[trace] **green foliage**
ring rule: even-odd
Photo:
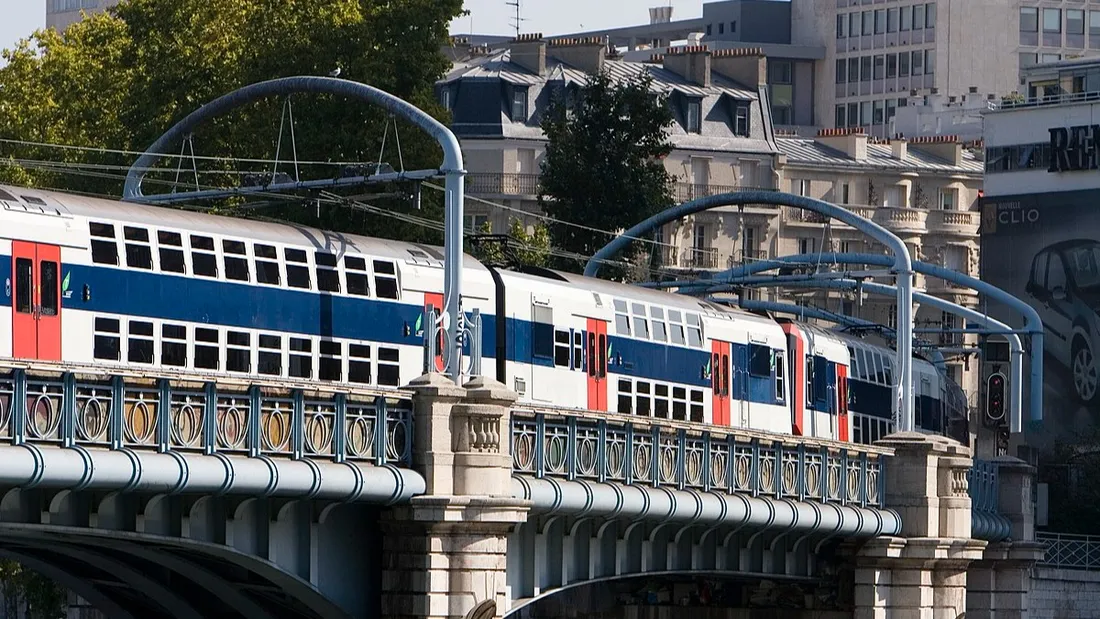
[[[671,177],[661,160],[673,150],[667,134],[674,118],[663,96],[656,96],[651,90],[652,78],[644,72],[624,82],[617,82],[604,72],[589,79],[572,101],[560,98],[554,101],[541,124],[548,139],[539,190],[539,202],[548,215],[560,220],[581,223],[590,228],[614,231],[629,228],[672,204]],[[609,235],[572,226],[552,224],[551,232],[555,247],[589,257],[611,240]],[[578,260],[569,260],[560,267],[579,272],[584,264]],[[623,257],[633,259],[638,250],[635,246]]]
[[[116,8],[73,25],[63,33],[42,30],[4,54],[9,63],[0,70],[0,139],[141,151],[175,123],[205,103],[245,85],[286,76],[325,75],[340,66],[342,78],[368,83],[407,100],[447,123],[447,111],[434,100],[433,84],[450,66],[440,51],[452,19],[461,12],[462,0],[123,0]],[[377,106],[325,95],[297,95],[292,99],[298,160],[336,162],[378,160],[389,115]],[[225,158],[199,162],[200,176],[202,185],[236,186],[240,171],[264,172],[264,166],[245,167],[229,158],[274,159],[284,102],[270,99],[232,112],[201,126],[192,138],[196,155]],[[6,165],[0,165],[0,179],[99,195],[120,196],[125,169],[137,157],[133,155],[0,144],[0,164],[10,156],[24,163],[25,175],[15,176]],[[319,210],[295,204],[261,210],[262,215],[333,229],[425,241],[441,241],[437,234],[384,217],[328,207]],[[438,167],[442,155],[434,138],[399,120],[400,158],[395,145],[394,127],[390,123],[383,160],[410,169]],[[164,157],[146,180],[146,193],[162,192],[176,179],[177,160]],[[103,165],[104,178],[90,177],[26,162],[55,161]],[[442,196],[425,190],[421,215],[442,220]],[[302,178],[332,178],[340,173],[339,166],[302,165]],[[390,209],[409,210],[409,199],[380,198],[371,203]],[[192,160],[184,160],[181,181],[193,185]],[[283,133],[281,160],[290,160],[290,129]],[[292,173],[289,163],[279,170]]]
[[[532,232],[528,233],[522,222],[514,218],[510,222],[506,238],[476,244],[472,249],[472,254],[486,264],[512,267],[529,266],[543,267],[547,266],[551,248],[550,234],[548,228],[541,224],[535,226]],[[492,225],[487,221],[478,231],[478,235],[492,235]]]
[[[6,616],[18,616],[20,609],[25,610],[27,619],[62,619],[66,616],[67,596],[65,590],[51,580],[13,561],[0,560],[0,591],[4,597]]]

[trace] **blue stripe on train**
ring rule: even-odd
[[[326,294],[98,266],[64,264],[61,277],[70,279],[67,298],[61,300],[64,309],[242,328],[403,345],[418,345],[421,341],[413,328],[423,311],[419,305]],[[608,368],[613,372],[633,377],[703,387],[711,385],[702,372],[710,357],[705,351],[610,336],[612,356],[623,361]],[[532,322],[507,318],[508,361],[553,366],[553,362],[533,358],[531,343]],[[752,402],[777,404],[771,378],[751,377],[747,394]],[[487,359],[496,358],[496,315],[483,314],[482,350]],[[0,255],[0,273],[11,274],[11,256]],[[0,306],[11,306],[10,292],[0,296]],[[734,374],[734,394],[741,393],[740,374]],[[83,299],[83,286],[89,286],[89,301]]]

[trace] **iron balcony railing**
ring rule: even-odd
[[[688,248],[681,251],[680,258],[678,266],[690,269],[699,269],[710,270],[717,269],[719,264],[719,256],[717,248]]]
[[[778,190],[774,187],[762,187],[730,185],[706,184],[699,184],[687,182],[676,182],[673,186],[673,197],[676,203],[682,203],[701,198],[727,193],[751,191],[766,191],[773,192]],[[758,205],[774,208],[772,205]]]
[[[873,507],[882,507],[884,477],[881,466],[889,451],[870,446],[816,439],[794,440],[764,433],[608,413],[594,414],[546,409],[542,410],[513,410],[511,420],[513,474],[672,488]]]
[[[1043,543],[1046,547],[1045,557],[1039,564],[1052,567],[1081,570],[1095,570],[1100,569],[1100,536],[1077,535],[1056,533],[1036,532],[1036,541]]]
[[[476,195],[507,195],[534,196],[538,195],[539,185],[539,174],[503,173],[470,173],[465,176],[465,189],[468,193]]]

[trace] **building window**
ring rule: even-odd
[[[836,62],[836,84],[843,84],[847,83],[847,62],[843,59],[838,59]]]
[[[1072,35],[1083,35],[1085,26],[1084,21],[1084,11],[1077,9],[1066,9],[1066,33]]]
[[[527,101],[527,88],[522,88],[514,87],[512,92],[511,119],[514,122],[525,122],[528,120]]]
[[[869,101],[863,101],[860,105],[860,125],[868,126],[872,124],[872,103]]]
[[[1040,63],[1050,63],[1057,62],[1061,60],[1061,54],[1053,53],[1043,53],[1040,58]]]
[[[730,33],[735,33],[737,30],[737,22],[735,21],[731,21],[730,24]]]
[[[897,54],[888,54],[886,57],[886,78],[891,79],[897,77],[898,61]]]
[[[873,116],[872,120],[873,124],[878,125],[884,124],[885,120],[884,114],[885,108],[883,100],[877,100],[872,103]]]
[[[936,20],[936,3],[929,3],[926,5],[925,18],[925,27],[928,29],[934,29]]]
[[[847,126],[846,109],[846,105],[841,104],[836,106],[835,113],[835,123],[838,128],[848,127]]]
[[[898,55],[898,76],[903,78],[910,76],[910,54],[906,52],[903,52]]]
[[[754,161],[741,160],[739,164],[740,168],[740,179],[742,187],[757,187],[757,176],[758,162]]]
[[[923,74],[923,65],[924,53],[920,50],[912,51],[911,62],[911,72],[913,76],[919,76]]]
[[[917,5],[913,6],[913,19],[912,28],[914,31],[923,29],[926,21],[926,16],[925,5]]]
[[[719,35],[721,35],[725,33],[725,24],[726,23],[722,22],[718,24],[718,31]]]
[[[708,24],[706,28],[706,33],[707,37],[712,36],[712,25]]]
[[[1019,62],[1020,68],[1030,67],[1036,65],[1038,62],[1038,53],[1019,53]]]
[[[941,209],[948,210],[953,210],[957,209],[957,189],[946,188],[941,190],[940,195],[940,203]]]
[[[1089,35],[1100,35],[1100,11],[1090,10],[1089,13]]]
[[[817,253],[817,237],[803,237],[798,240],[799,253],[804,255]]]
[[[866,82],[870,81],[872,77],[872,63],[873,61],[871,56],[864,56],[860,58],[860,73],[861,81]]]
[[[488,222],[488,216],[483,214],[464,214],[464,228],[466,232],[473,233],[479,233]]]
[[[1038,9],[1034,7],[1020,7],[1020,31],[1023,32],[1033,33],[1038,32]]]
[[[862,27],[861,31],[863,36],[869,36],[873,34],[873,11],[862,11]]]
[[[689,99],[686,105],[686,126],[685,128],[688,133],[701,133],[701,102],[697,99]]]
[[[904,207],[902,199],[903,194],[902,187],[898,186],[889,186],[885,188],[883,206],[888,207]]]
[[[892,99],[887,99],[885,103],[886,103],[886,121],[888,122],[894,118],[896,114],[896,100]]]
[[[935,50],[929,49],[924,51],[924,69],[926,75],[933,75],[935,72]]]
[[[895,8],[891,8],[887,10],[887,32],[892,33],[897,32],[899,23],[899,9]]]
[[[876,80],[880,80],[885,78],[885,57],[882,55],[877,55],[873,57],[873,78]]]
[[[842,39],[846,37],[847,29],[847,16],[844,14],[838,14],[836,18],[836,39]]]
[[[448,110],[452,110],[451,92],[450,88],[441,88],[440,95],[440,100],[441,104],[444,108]]]
[[[904,32],[912,29],[912,7],[907,6],[900,9],[900,21],[899,30]]]
[[[1061,33],[1062,31],[1061,9],[1044,8],[1043,11],[1043,33]]]
[[[746,105],[739,104],[735,107],[734,124],[734,134],[738,136],[746,137],[750,136],[749,107]]]
[[[811,182],[807,179],[798,179],[794,181],[795,190],[797,195],[805,197],[809,197],[811,193]]]

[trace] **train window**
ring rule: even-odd
[[[184,254],[182,247],[182,237],[180,233],[163,231],[158,231],[158,242],[159,264],[161,272],[186,273]]]
[[[33,282],[33,260],[26,258],[16,258],[16,294],[15,305],[17,313],[29,314],[33,314],[33,302],[32,298]]]
[[[554,334],[554,342],[555,340],[554,352],[555,366],[564,367],[570,367],[571,363],[570,355],[571,351],[571,335],[568,331],[556,330]]]
[[[682,324],[670,323],[671,332],[670,334],[672,343],[679,345],[685,345],[686,342],[685,337],[684,328]]]
[[[573,347],[572,370],[583,371],[583,351],[584,347],[583,338],[583,333],[579,331],[575,331],[573,334]]]
[[[366,261],[362,258],[350,256],[345,256],[344,260],[347,291],[349,295],[364,296],[369,296],[369,277],[367,273]]]
[[[399,288],[395,264],[387,261],[374,260],[373,264],[375,275],[375,289],[379,298],[395,299],[399,299]]]
[[[309,270],[307,264],[307,256],[304,250],[285,248],[284,252],[287,274],[287,286],[295,288],[310,289],[310,283]]]
[[[317,286],[319,291],[340,293],[341,291],[339,274],[337,270],[337,258],[334,254],[317,252],[315,255]]]
[[[621,300],[614,300],[616,332],[619,335],[629,336],[631,334],[629,318],[627,314],[628,310],[626,302]]]
[[[532,305],[531,348],[533,358],[540,359],[554,359],[553,309],[549,307],[538,305]]]
[[[226,370],[233,372],[251,372],[251,334],[244,332],[229,331],[227,333],[226,344],[227,351],[226,358]]]
[[[149,322],[129,321],[128,354],[127,358],[130,363],[153,364],[154,346],[153,338],[154,330],[153,324]]]
[[[192,252],[192,272],[199,276],[216,278],[218,275],[216,256],[214,252],[214,244],[212,238],[193,235],[190,237]]]
[[[785,362],[785,356],[783,352],[775,352],[775,397],[777,401],[781,402],[785,401],[785,373],[786,369]]]
[[[664,320],[664,313],[663,309],[655,307],[651,307],[652,325],[652,333],[654,341],[665,342],[668,340],[667,333],[667,326]]]
[[[163,324],[162,329],[161,354],[161,365],[179,367],[186,367],[187,361],[186,326],[181,325]]]
[[[224,262],[226,279],[231,280],[248,282],[250,280],[248,262],[246,249],[244,243],[240,241],[223,240],[223,258]]]
[[[691,390],[690,420],[694,422],[702,422],[704,419],[704,411],[703,400],[704,396],[702,390]]]
[[[121,350],[120,321],[117,319],[96,317],[94,323],[94,337],[93,356],[97,359],[119,361]]]
[[[769,347],[761,345],[751,344],[749,347],[750,360],[749,358],[749,371],[751,376],[762,377],[771,377],[772,373],[772,357],[773,351]]]
[[[277,286],[281,284],[280,270],[276,248],[268,245],[254,244],[256,280],[259,283],[268,284]]]
[[[117,245],[115,241],[115,230],[113,224],[106,224],[95,222],[89,222],[89,228],[90,234],[93,238],[91,240],[92,259],[94,263],[103,264],[118,265],[118,256]],[[99,240],[95,237],[110,239],[109,241],[103,240]]]
[[[332,341],[321,341],[319,348],[319,370],[318,375],[319,379],[329,381],[339,382],[343,380],[343,343]]]
[[[142,228],[138,228],[126,226],[124,230],[126,257],[127,267],[148,270],[152,270],[152,257],[148,230]]]
[[[635,386],[636,391],[635,404],[635,414],[641,416],[650,417],[652,408],[651,389],[651,383],[639,381]]]
[[[631,414],[633,406],[633,387],[631,381],[627,379],[618,379],[618,405],[617,412],[623,414]]]
[[[365,345],[349,344],[348,357],[349,357],[348,372],[348,381],[354,383],[368,384],[372,381],[371,364],[371,351],[370,347]]]
[[[261,334],[258,338],[258,365],[257,370],[259,374],[278,376],[282,376],[282,362],[283,358],[282,347],[282,340],[281,336],[275,335],[265,335]]]
[[[56,261],[46,261],[44,260],[40,262],[40,284],[41,288],[40,311],[41,315],[48,316],[57,316],[59,309],[59,300],[58,296],[59,292],[58,265]]]
[[[884,356],[883,359],[884,375],[885,381],[887,385],[893,385],[893,369],[892,365],[893,361],[890,356]]]
[[[649,339],[650,334],[644,304],[632,304],[633,324],[634,336],[640,338]]]
[[[313,366],[312,341],[308,339],[291,337],[289,340],[289,358],[288,371],[290,377],[308,379],[313,377]]]
[[[702,347],[702,331],[700,319],[697,314],[687,314],[688,332],[688,342],[691,347]]]
[[[670,415],[669,398],[669,386],[664,384],[655,384],[654,411],[654,416],[658,418],[668,419]]]
[[[805,384],[806,405],[812,407],[814,403],[814,369],[813,356],[807,355],[805,359]]]
[[[400,376],[399,353],[399,349],[379,347],[378,352],[378,384],[385,386],[400,386]]]
[[[674,386],[672,392],[673,398],[672,405],[673,419],[682,421],[687,419],[687,388]]]
[[[220,335],[218,331],[214,329],[202,328],[196,328],[194,338],[194,368],[201,369],[218,370],[220,367]]]
[[[813,383],[814,391],[814,397],[816,401],[828,401],[828,386],[827,382],[828,372],[828,361],[823,357],[813,356],[814,370],[814,379]]]

